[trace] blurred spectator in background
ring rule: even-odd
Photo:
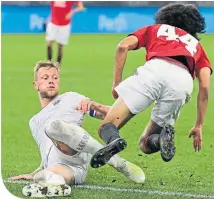
[[[84,6],[82,2],[78,1],[52,1],[51,4],[51,11],[50,20],[47,25],[46,31],[47,51],[47,56],[48,60],[52,60],[52,44],[55,40],[58,44],[58,53],[57,62],[61,62],[63,51],[63,46],[68,44],[69,37],[70,35],[71,23],[71,19],[74,14],[83,10],[84,10]],[[76,6],[75,10],[73,7]]]

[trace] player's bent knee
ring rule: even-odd
[[[63,122],[62,120],[54,120],[48,123],[47,124],[45,130],[45,132],[48,137],[56,139],[57,136],[55,135],[59,135],[57,134],[61,131],[61,127]]]
[[[47,41],[47,45],[48,47],[52,46],[53,41]]]
[[[59,43],[58,44],[58,48],[62,49],[64,45],[63,45]]]
[[[45,131],[46,135],[50,138],[52,138],[53,128],[55,125],[55,121],[53,121],[49,122],[46,126]]]
[[[35,183],[37,183],[43,185],[62,185],[66,184],[66,182],[64,178],[60,175],[57,174],[52,171],[45,169],[46,170],[42,170],[35,174],[33,179]]]

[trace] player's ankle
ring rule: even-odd
[[[160,135],[158,134],[154,134],[150,136],[149,137],[147,141],[148,145],[148,146],[150,150],[151,153],[154,153],[159,151],[160,149],[160,140],[159,142],[160,138]]]
[[[103,140],[106,144],[108,144],[117,139],[120,138],[118,129],[117,128],[114,124],[110,123],[106,123],[108,124],[104,124],[101,128],[100,131],[100,135]]]
[[[112,156],[110,160],[108,162],[109,165],[115,167],[116,168],[122,160],[125,160],[122,158],[117,154],[113,156]]]

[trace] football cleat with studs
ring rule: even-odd
[[[166,162],[168,162],[174,157],[176,149],[175,147],[174,140],[174,127],[170,125],[166,125],[163,129],[160,135],[160,151],[162,159]]]
[[[121,138],[119,138],[110,143],[106,146],[95,153],[91,159],[91,163],[90,161],[91,167],[96,168],[100,167],[106,164],[110,159],[113,156],[126,148],[127,144],[125,140]]]
[[[35,184],[30,184],[25,186],[22,191],[22,192],[24,196],[40,198],[43,197],[54,197],[67,196],[71,194],[71,187],[68,185],[53,185],[41,186],[40,184],[34,183]]]

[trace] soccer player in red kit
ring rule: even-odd
[[[95,153],[91,160],[91,166],[96,168],[105,164],[111,156],[118,153],[126,147],[126,141],[119,136],[119,129],[135,115],[143,111],[147,108],[155,101],[155,104],[151,114],[151,119],[140,138],[139,146],[144,153],[149,154],[160,151],[162,159],[167,162],[171,160],[175,154],[174,137],[174,125],[184,104],[188,102],[193,89],[193,80],[196,76],[199,81],[199,89],[197,105],[197,118],[194,126],[190,132],[189,137],[193,137],[193,146],[196,151],[200,151],[202,146],[202,129],[205,115],[208,103],[209,94],[210,78],[212,71],[210,63],[203,48],[199,42],[197,33],[203,33],[205,28],[205,21],[195,6],[190,4],[186,5],[180,4],[169,4],[158,11],[155,18],[156,24],[139,29],[120,42],[116,50],[114,76],[112,93],[114,98],[117,99],[109,111],[99,129],[99,136],[103,139],[107,146]],[[135,74],[122,81],[122,74],[125,64],[128,51],[133,50],[137,50],[143,47],[146,49],[146,62],[144,66],[137,68]]]
[[[51,4],[51,16],[50,21],[47,26],[46,33],[47,48],[47,52],[48,60],[52,60],[52,44],[55,40],[58,44],[58,55],[57,62],[61,62],[63,51],[63,46],[68,44],[69,37],[70,35],[71,23],[71,19],[74,14],[83,10],[84,10],[84,6],[82,2],[78,1],[52,1]],[[72,9],[75,5],[76,7],[77,8],[73,9]]]

